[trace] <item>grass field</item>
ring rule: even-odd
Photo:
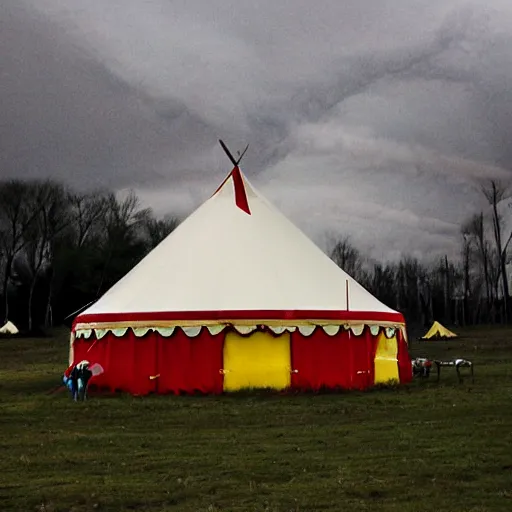
[[[438,385],[435,378],[403,388],[336,394],[286,396],[262,394],[209,397],[148,397],[114,396],[92,397],[87,403],[73,403],[65,392],[48,393],[58,385],[67,361],[67,332],[56,333],[53,338],[0,340],[0,511],[172,511],[398,511],[403,512],[442,511],[512,511],[512,330],[482,329],[463,332],[464,338],[454,342],[413,343],[410,354],[437,357],[467,357],[475,362],[475,384],[466,379],[460,386],[454,370],[445,369]]]

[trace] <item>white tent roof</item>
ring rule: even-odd
[[[10,335],[18,334],[19,332],[18,328],[10,321],[7,321],[0,329],[0,334],[12,334]]]
[[[215,194],[198,208],[136,266],[110,289],[94,304],[77,317],[76,322],[83,323],[107,321],[112,322],[152,317],[162,319],[191,318],[190,313],[196,319],[235,318],[230,312],[237,312],[237,318],[269,318],[269,312],[275,318],[291,318],[294,311],[317,312],[309,318],[320,319],[338,315],[358,319],[358,312],[373,313],[362,317],[367,320],[374,318],[403,321],[400,315],[379,301],[342,270],[301,231],[254,189],[236,166]]]

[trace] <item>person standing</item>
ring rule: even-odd
[[[87,400],[87,386],[89,381],[93,374],[89,368],[90,362],[86,360],[83,360],[75,365],[71,365],[64,373],[63,382],[70,391],[74,401],[78,401],[80,397],[82,401]]]

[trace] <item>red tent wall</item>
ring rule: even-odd
[[[412,367],[410,357],[408,350],[408,345],[403,334],[401,330],[397,330],[398,351],[398,355],[399,375],[400,383],[408,383],[412,381]]]
[[[351,378],[352,388],[359,389],[365,389],[374,385],[375,379],[375,363],[374,363],[378,339],[378,336],[373,336],[369,328],[365,326],[362,335],[356,336],[348,330],[350,352],[352,363],[352,373]]]
[[[180,329],[176,329],[173,335],[168,338],[160,337],[159,342],[158,373],[158,393],[164,393],[222,393],[223,389],[223,376],[220,372],[223,366],[223,347],[225,332],[213,336],[204,326],[198,335],[194,337],[189,337]]]
[[[117,337],[110,332],[99,340],[93,336],[88,339],[76,339],[74,346],[74,364],[84,359],[94,363],[98,363],[102,365],[105,371],[103,374],[92,378],[90,384],[92,388],[107,389],[111,391],[121,391],[133,394],[147,394],[155,390],[155,382],[150,377],[156,375],[156,340],[151,332],[140,338],[136,337],[130,329],[121,337]]]
[[[323,387],[330,388],[364,388],[373,385],[373,359],[375,351],[375,342],[367,328],[360,337],[342,329],[334,336],[327,335],[322,328],[317,327],[310,336],[304,336],[297,330],[292,333],[291,338],[292,366],[292,388],[317,390]]]
[[[100,363],[104,368],[108,366],[108,359],[109,345],[107,339],[108,335],[99,340],[93,335],[89,339],[81,338],[75,339],[73,345],[73,365],[85,359],[93,363]],[[102,374],[91,379],[90,384],[91,388],[110,389],[108,379],[108,375]]]
[[[164,337],[152,330],[142,337],[137,337],[130,328],[122,337],[117,337],[110,332],[99,340],[94,337],[87,339],[80,338],[74,341],[74,364],[86,359],[92,363],[100,363],[103,367],[106,373],[91,379],[91,387],[104,388],[113,391],[122,391],[137,395],[145,395],[153,392],[164,393],[192,393],[197,391],[205,393],[221,393],[223,388],[222,363],[222,353],[224,333],[215,336],[211,335],[207,329],[203,328],[197,337],[189,337],[180,329],[176,329],[172,336]]]

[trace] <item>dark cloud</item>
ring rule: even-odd
[[[140,186],[150,182],[157,185],[168,181],[173,169],[170,160],[186,161],[197,146],[206,143],[212,145],[216,142],[212,133],[208,133],[203,120],[189,111],[186,106],[171,98],[163,101],[149,97],[141,90],[110,70],[104,63],[89,54],[65,33],[59,33],[59,28],[12,3],[9,19],[1,29],[2,50],[0,54],[1,84],[0,165],[2,176],[27,178],[50,176],[68,181],[79,187],[107,187]],[[194,141],[190,136],[190,132],[194,132]]]
[[[512,160],[512,94],[508,85],[512,80],[512,6],[504,0],[475,3],[462,0],[364,0],[351,4],[333,1],[313,5],[310,1],[208,2],[114,0],[110,2],[67,0],[5,0],[0,59],[0,167],[3,176],[53,176],[81,187],[104,186],[121,190],[134,187],[145,201],[162,213],[176,210],[184,215],[209,195],[229,167],[216,141],[221,136],[235,149],[252,144],[243,166],[257,187],[321,244],[325,244],[325,231],[347,233],[366,250],[379,257],[394,257],[402,251],[418,253],[457,252],[459,224],[484,203],[478,189],[481,181],[493,177],[508,178]]]

